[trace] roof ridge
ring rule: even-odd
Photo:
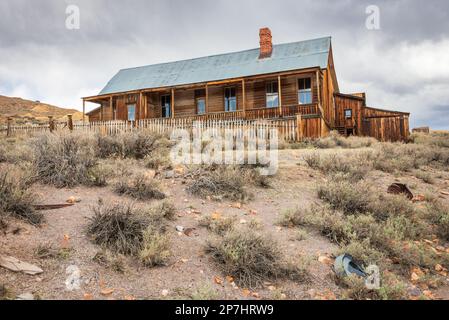
[[[162,66],[168,64],[174,64],[172,63],[191,61],[202,59],[229,55],[259,50],[259,48],[251,48],[253,49],[248,49],[223,53],[209,55],[193,58],[178,60],[169,61],[165,62],[150,64],[133,67],[119,69],[118,72],[142,68],[153,66]],[[332,36],[326,36],[322,37],[304,40],[299,41],[287,42],[276,44],[273,45],[273,48],[284,45],[289,45],[293,44],[310,42],[320,40],[327,39],[331,40]],[[309,54],[312,55],[320,53],[324,53],[322,52],[316,52]]]

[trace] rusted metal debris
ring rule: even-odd
[[[410,200],[412,200],[414,196],[413,195],[413,194],[405,184],[397,183],[393,183],[393,184],[389,186],[387,192],[391,194],[403,194]]]
[[[72,203],[68,203],[64,204],[60,204],[44,205],[34,205],[34,209],[39,211],[46,210],[52,210],[59,209],[72,206],[75,205]]]

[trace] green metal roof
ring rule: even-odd
[[[157,64],[120,70],[106,85],[99,95],[145,89],[175,86],[236,78],[316,67],[326,68],[331,44],[331,37],[317,39],[284,44],[274,45],[271,58],[259,59],[259,48],[237,52],[166,63]]]

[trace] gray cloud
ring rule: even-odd
[[[20,95],[26,98],[37,99],[58,105],[81,108],[80,96],[96,94],[117,71],[122,68],[258,47],[258,28],[268,25],[272,30],[275,44],[329,35],[333,37],[334,56],[340,87],[343,92],[367,91],[369,105],[412,112],[411,126],[428,124],[437,128],[449,128],[449,54],[449,3],[445,0],[435,0],[424,2],[417,0],[353,0],[331,1],[293,0],[279,1],[241,0],[237,2],[222,0],[159,1],[79,0],[43,0],[39,1],[3,0],[0,4],[0,95]],[[376,32],[365,29],[365,8],[372,3],[380,7],[381,29]],[[70,4],[78,5],[81,11],[81,30],[67,30],[65,26],[65,7]]]

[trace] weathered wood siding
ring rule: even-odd
[[[338,94],[334,94],[335,104],[335,114],[334,127],[339,128],[356,128],[354,134],[358,135],[362,135],[362,126],[363,110],[365,102],[364,99],[354,96]],[[345,119],[345,110],[348,109],[352,110],[352,119]]]
[[[408,116],[402,115],[397,116],[365,118],[363,122],[363,131],[364,135],[373,137],[381,141],[406,141],[409,136],[409,121]]]

